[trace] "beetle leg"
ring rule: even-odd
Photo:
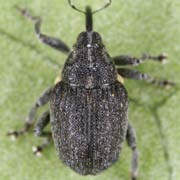
[[[141,64],[145,61],[150,60],[159,61],[157,62],[165,63],[167,58],[167,57],[166,53],[163,53],[157,56],[154,56],[147,54],[142,55],[140,58],[133,57],[126,55],[122,55],[114,57],[113,56],[113,60],[115,64],[116,65],[131,65],[135,66]]]
[[[36,16],[32,16],[26,9],[21,9],[23,8],[16,7],[21,14],[28,19],[34,23],[35,32],[39,40],[43,43],[55,49],[56,49],[65,53],[69,53],[70,52],[70,48],[62,41],[59,39],[53,37],[47,36],[49,35],[42,34],[40,29],[42,20],[41,19],[41,18]]]
[[[40,118],[35,126],[35,128],[34,132],[36,136],[40,136],[43,135],[43,129],[47,126],[50,121],[50,113],[51,112],[48,111],[44,112]]]
[[[45,132],[47,133],[44,132],[41,136],[45,138],[43,143],[41,145],[35,146],[32,147],[32,151],[34,155],[38,156],[38,157],[42,155],[42,151],[48,146],[50,145],[48,144],[50,144],[52,140],[52,136],[51,132]]]
[[[176,83],[166,80],[159,80],[152,77],[145,73],[142,73],[135,70],[122,68],[117,68],[118,73],[123,77],[126,78],[138,80],[144,80],[150,83],[161,86],[174,86],[175,84]]]
[[[129,123],[128,122],[128,126],[126,138],[128,145],[132,150],[133,155],[132,153],[131,171],[131,174],[132,180],[136,180],[136,179],[138,175],[138,152],[136,144],[136,138],[135,131],[131,124]]]
[[[27,132],[29,131],[32,126],[34,122],[36,112],[38,108],[48,103],[50,98],[51,90],[51,88],[49,88],[45,90],[42,94],[36,101],[32,107],[25,121],[25,123],[23,129],[18,131],[12,131],[8,132],[7,136],[11,136],[12,140],[16,139],[18,136],[22,135]]]
[[[43,137],[45,137],[45,139],[43,143],[44,144],[39,145],[41,146],[36,146],[32,148],[33,153],[37,156],[40,156],[44,148],[48,146],[50,144],[52,137],[51,132],[43,132],[43,129],[49,124],[50,120],[50,113],[51,112],[48,111],[44,112],[40,118],[35,126],[35,130],[34,131],[36,136]]]

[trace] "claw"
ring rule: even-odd
[[[169,87],[177,85],[176,84],[176,83],[171,81],[165,80],[163,82],[163,86]]]
[[[168,54],[164,52],[165,53],[160,54],[157,58],[160,62],[164,64],[167,63]]]
[[[17,131],[12,130],[8,132],[7,135],[8,136],[10,136],[10,139],[13,141],[15,141],[19,135],[19,132]]]
[[[33,154],[38,157],[41,157],[42,155],[42,147],[38,146],[33,146],[32,149]]]
[[[165,80],[161,80],[163,81],[159,80],[153,79],[152,78],[151,83],[154,84],[164,87],[168,88],[176,85],[176,83],[171,81]]]
[[[131,175],[132,180],[137,180],[138,176],[138,172],[136,171],[134,172],[132,172]]]
[[[167,62],[168,54],[164,52],[159,55],[157,56],[152,56],[148,54],[143,54],[142,56],[142,60],[148,59],[152,59],[153,60],[158,61],[164,64]]]

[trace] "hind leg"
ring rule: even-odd
[[[50,121],[50,113],[51,112],[47,111],[42,114],[42,115],[39,119],[36,125],[35,126],[34,132],[36,136],[41,137],[45,140],[44,141],[41,145],[35,146],[32,148],[33,153],[37,156],[41,156],[42,152],[45,148],[49,146],[52,140],[52,136],[51,132],[45,132],[44,129],[49,123]]]
[[[130,147],[132,151],[132,155],[131,170],[131,176],[132,180],[136,180],[138,175],[138,152],[136,142],[136,138],[135,131],[131,124],[129,122],[128,124],[128,128],[126,138],[128,146]]]

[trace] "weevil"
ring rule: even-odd
[[[71,0],[68,0],[69,5],[78,12],[85,14],[86,20],[86,30],[78,35],[77,41],[71,50],[64,42],[56,38],[43,34],[40,29],[41,25],[41,19],[32,15],[25,9],[17,7],[24,17],[30,20],[34,23],[36,35],[43,43],[55,49],[68,54],[68,57],[65,63],[62,71],[61,78],[59,77],[54,86],[47,88],[35,102],[30,111],[26,119],[23,130],[17,131],[12,131],[7,134],[15,138],[28,132],[34,124],[35,115],[38,108],[48,103],[50,104],[50,110],[44,112],[36,124],[34,131],[36,136],[45,137],[45,141],[42,145],[32,148],[35,155],[40,155],[44,148],[49,145],[50,140],[52,136],[59,157],[65,164],[81,175],[95,175],[112,166],[118,159],[125,140],[132,151],[132,156],[131,179],[136,180],[138,173],[138,154],[135,131],[128,119],[128,94],[123,83],[123,78],[129,78],[139,80],[144,80],[150,83],[163,86],[170,85],[174,85],[174,83],[167,80],[157,80],[147,74],[130,69],[116,66],[131,65],[138,65],[147,60],[152,60],[161,62],[165,62],[167,56],[163,53],[157,56],[154,56],[146,54],[139,58],[132,57],[127,55],[122,55],[114,57],[110,56],[107,51],[99,33],[93,30],[93,15],[98,12],[106,8],[111,4],[111,0],[100,9],[93,11],[90,6],[86,6],[85,11],[79,9],[73,4]],[[45,132],[44,128],[51,122],[51,132]]]

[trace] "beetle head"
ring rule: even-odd
[[[84,32],[81,32],[78,37],[77,40],[76,46],[80,49],[83,48],[92,48],[90,47],[98,48],[103,46],[103,43],[100,35],[99,34],[99,33],[91,31],[90,32],[88,31]]]

